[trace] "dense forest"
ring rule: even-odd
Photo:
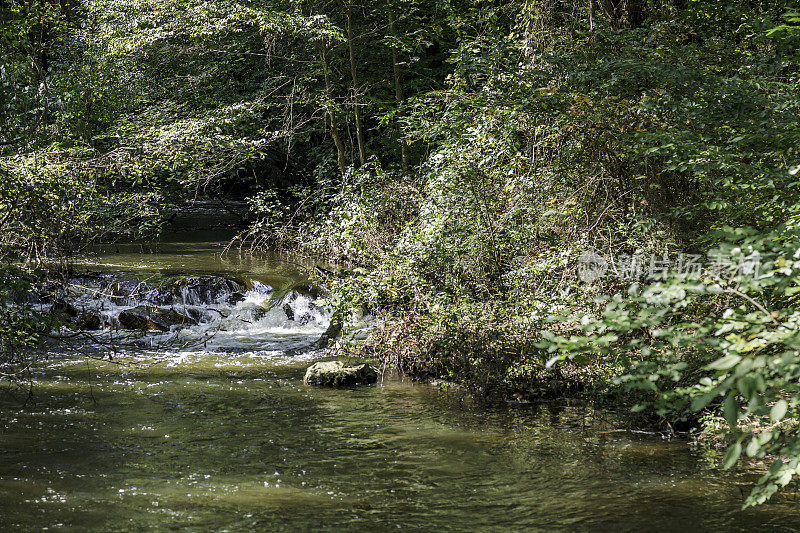
[[[247,250],[289,250],[342,266],[341,272],[319,270],[320,281],[330,287],[340,321],[360,309],[381,318],[365,343],[339,342],[335,349],[346,357],[366,357],[415,377],[442,380],[489,399],[579,397],[634,410],[637,422],[674,432],[692,428],[726,449],[722,462],[728,469],[744,458],[768,465],[746,504],[762,504],[800,472],[800,10],[789,0],[479,0],[294,1],[257,0],[0,0],[0,336],[0,378],[12,379],[54,324],[33,307],[13,304],[21,292],[38,290],[68,257],[102,243],[158,241],[175,206],[207,199],[234,213],[238,226],[232,246]]]

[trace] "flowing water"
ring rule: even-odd
[[[277,294],[305,279],[305,265],[276,256],[257,259],[232,253],[220,258],[220,244],[195,242],[164,245],[154,255],[128,250],[83,258],[77,267],[155,282],[177,275],[222,275],[244,281],[244,293],[232,301],[227,293],[197,304],[185,289],[176,308],[197,317],[197,323],[154,333],[116,331],[120,313],[136,302],[114,301],[87,280],[75,302],[99,301],[106,330],[94,332],[94,341],[48,347],[33,372],[33,391],[4,385],[0,392],[0,530],[126,531],[175,529],[236,531],[311,530],[686,530],[798,530],[800,514],[794,501],[782,501],[747,511],[739,510],[754,472],[721,473],[712,460],[686,442],[615,431],[615,414],[562,403],[484,407],[460,396],[393,378],[373,386],[349,390],[315,389],[301,384],[305,366],[325,354],[313,346],[329,322],[323,306],[304,296],[290,301],[292,319],[280,305],[269,307]],[[113,361],[107,360],[104,342],[117,344]]]

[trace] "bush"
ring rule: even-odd
[[[627,291],[606,299],[601,314],[581,317],[582,334],[567,336],[546,332],[541,346],[556,354],[548,364],[567,359],[585,364],[593,358],[621,358],[626,370],[617,380],[626,387],[644,392],[649,400],[637,408],[651,407],[661,414],[680,419],[711,409],[719,409],[728,425],[730,444],[722,464],[727,468],[734,466],[743,452],[758,459],[773,458],[770,468],[747,499],[747,505],[760,504],[800,473],[800,445],[796,424],[784,421],[800,417],[800,239],[800,230],[794,225],[767,233],[751,230],[726,228],[722,243],[709,257],[726,258],[715,269],[669,273],[664,281],[646,285],[632,284]]]

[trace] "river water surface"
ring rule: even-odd
[[[304,368],[324,354],[312,346],[327,324],[325,316],[312,315],[301,324],[275,311],[253,318],[249,308],[260,303],[258,290],[251,290],[242,302],[214,310],[220,319],[176,333],[150,334],[118,349],[113,361],[99,360],[108,350],[97,345],[77,344],[47,348],[33,373],[33,391],[5,385],[0,390],[0,531],[45,529],[114,531],[179,529],[216,531],[391,530],[743,531],[800,529],[800,512],[795,502],[783,501],[743,512],[740,508],[755,472],[720,473],[706,455],[686,442],[615,431],[615,414],[567,404],[536,404],[486,407],[426,385],[389,378],[375,386],[349,390],[315,389],[302,385]],[[230,254],[220,259],[221,244],[196,242],[163,245],[159,254],[142,254],[135,250],[83,258],[77,268],[125,273],[141,279],[180,274],[239,276],[281,289],[305,278],[303,264],[275,256],[258,259]],[[108,333],[98,333],[98,342],[106,342]]]

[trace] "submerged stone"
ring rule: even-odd
[[[290,291],[309,298],[312,300],[317,300],[323,296],[328,292],[322,287],[308,282],[306,283],[301,283],[293,285],[290,289]]]
[[[314,318],[325,314],[325,311],[312,300],[308,300],[298,307],[297,305],[302,297],[310,299],[310,297],[295,290],[291,290],[282,298],[275,303],[274,306],[280,306],[288,320],[296,322],[303,326],[316,320]]]
[[[95,310],[89,310],[83,312],[78,319],[78,325],[79,329],[89,331],[95,331],[101,329],[102,325],[102,319],[100,313]]]
[[[112,282],[106,289],[106,293],[111,302],[117,305],[136,305],[142,302],[150,302],[160,305],[171,304],[173,299],[172,295],[157,288],[152,287],[145,283],[135,279],[126,279]]]
[[[252,280],[251,282],[253,290],[261,294],[268,295],[272,293],[274,289],[269,285],[268,285],[256,280]]]
[[[173,292],[184,304],[197,305],[224,303],[234,305],[245,298],[243,293],[246,289],[244,283],[234,280],[218,276],[209,277],[188,277],[177,281],[173,286]]]
[[[338,338],[342,331],[343,327],[343,323],[338,320],[332,320],[329,325],[325,332],[321,335],[317,342],[317,346],[321,348],[327,348],[331,340]]]
[[[172,326],[183,325],[194,325],[198,322],[189,317],[171,309],[163,309],[142,306],[123,311],[119,315],[118,319],[121,326],[127,329],[140,330],[144,331],[153,330],[165,332],[169,332]]]
[[[371,384],[377,382],[377,371],[368,364],[362,364],[351,366],[346,366],[342,361],[331,361],[329,362],[319,362],[312,365],[307,369],[304,378],[304,383],[308,385],[339,387],[366,384]]]
[[[51,316],[61,318],[62,320],[74,318],[78,316],[79,312],[75,306],[64,300],[55,300],[51,307],[49,312]]]

